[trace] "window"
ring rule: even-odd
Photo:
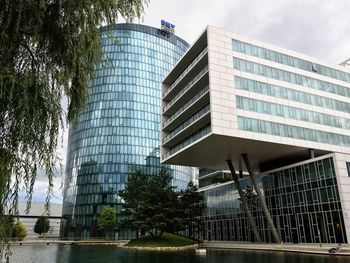
[[[307,140],[324,143],[343,146],[350,147],[350,137],[348,136],[327,132],[294,126],[265,121],[254,119],[238,116],[238,125],[239,129],[243,130],[256,132],[265,133],[269,131],[271,135],[278,135],[280,136],[294,138]],[[261,131],[261,122],[264,122],[267,128]],[[241,122],[240,119],[244,119]]]
[[[350,97],[350,89],[344,86],[339,85],[334,83],[323,81],[316,79],[304,76],[299,74],[293,73],[279,69],[270,67],[260,64],[244,60],[234,57],[234,68],[242,71],[260,75],[291,83],[296,84],[315,89],[332,93],[343,96]]]
[[[346,162],[347,170],[349,178],[350,176],[350,162]]]
[[[232,40],[232,47],[233,51],[234,51],[257,57],[290,66],[302,69],[311,72],[315,72],[319,74],[334,78],[347,82],[349,82],[350,78],[350,74],[331,68],[320,65],[309,61],[304,60],[284,54],[271,50],[259,47],[246,43],[236,40]]]
[[[279,98],[291,100],[320,107],[324,107],[335,110],[340,111],[346,112],[350,112],[350,104],[342,101],[327,98],[286,88],[269,84],[248,79],[235,76],[235,88],[249,91]],[[346,122],[349,127],[350,127],[350,122]]]

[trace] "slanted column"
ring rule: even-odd
[[[239,179],[243,178],[243,175],[242,162],[240,157],[238,161],[239,174],[237,175],[239,175]]]
[[[247,216],[248,220],[249,223],[252,228],[254,234],[257,241],[257,242],[261,243],[261,239],[256,225],[253,217],[250,211],[245,197],[244,196],[238,177],[234,168],[231,160],[226,160],[227,163],[231,172],[232,177],[235,183],[235,185],[239,194],[243,208]]]
[[[310,149],[308,150],[309,152],[309,158],[311,159],[315,158],[315,156],[314,149]]]
[[[251,180],[255,190],[256,191],[259,203],[262,209],[268,224],[274,240],[277,244],[281,242],[275,227],[270,213],[268,209],[265,201],[263,197],[252,170],[250,164],[247,154],[242,154],[242,156],[249,174],[249,176]]]

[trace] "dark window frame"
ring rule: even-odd
[[[350,162],[346,162],[347,170],[349,178],[350,176]]]

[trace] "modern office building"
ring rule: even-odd
[[[250,209],[262,241],[272,243],[271,228],[267,223],[267,217],[261,206],[265,202],[280,239],[287,242],[350,242],[350,68],[332,64],[298,53],[208,26],[185,55],[176,65],[163,81],[162,145],[161,150],[162,162],[215,169],[229,169],[228,161],[232,161],[232,179],[238,170],[238,184],[227,182],[219,184],[204,180],[215,172],[200,174],[199,181],[205,196],[208,208],[204,217],[205,230],[202,234],[204,239],[254,241],[251,221],[246,211]],[[251,188],[251,180],[244,176],[249,169],[259,183],[257,188]],[[247,195],[248,209],[243,206],[241,195],[237,188],[240,183],[243,189],[242,196]],[[256,189],[260,190],[263,200],[258,202]],[[248,156],[248,165],[246,165],[243,156]]]
[[[126,186],[128,176],[138,170],[142,170],[144,174],[152,175],[158,172],[161,167],[165,167],[173,177],[173,184],[180,189],[185,189],[192,176],[192,168],[160,164],[159,149],[160,145],[161,85],[162,79],[182,56],[189,46],[185,41],[173,34],[172,30],[161,29],[135,24],[118,24],[114,26],[101,28],[103,63],[96,66],[94,76],[89,85],[89,95],[85,110],[79,115],[77,124],[70,126],[63,209],[64,227],[63,236],[70,238],[86,238],[98,236],[98,216],[104,206],[113,206],[119,212],[121,201],[117,193]],[[132,233],[126,229],[120,229],[118,238],[125,239],[132,237]]]
[[[196,181],[199,188],[202,188],[210,185],[222,183],[233,180],[232,179],[231,174],[229,171],[225,170],[221,170],[209,168],[199,168],[197,173],[196,174]]]

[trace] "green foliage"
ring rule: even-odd
[[[17,240],[23,240],[27,235],[27,231],[23,223],[19,221],[13,225],[13,229],[12,236]]]
[[[34,227],[34,232],[40,235],[41,235],[48,232],[50,227],[48,218],[44,216],[42,216],[37,219],[37,220]]]
[[[246,199],[249,208],[254,214],[256,211],[259,207],[258,195],[257,194],[252,186],[247,185],[245,189],[242,189],[244,198]],[[239,198],[237,199],[241,201],[241,198]]]
[[[5,231],[5,213],[16,214],[18,195],[21,183],[23,182],[27,192],[28,210],[32,197],[33,187],[39,167],[44,170],[48,178],[48,204],[52,190],[52,179],[57,158],[56,153],[58,132],[63,123],[63,114],[61,104],[62,98],[66,97],[68,101],[68,120],[74,122],[79,111],[83,108],[87,95],[88,80],[92,77],[93,67],[101,61],[100,37],[98,27],[102,24],[114,24],[120,16],[129,21],[142,15],[144,6],[149,0],[89,0],[83,1],[61,0],[40,0],[34,1],[12,0],[0,0],[0,7],[0,187],[0,242],[5,241],[9,234]]]
[[[224,183],[232,180],[231,178],[227,177],[222,177],[220,174],[219,176],[212,178],[212,184],[220,183]]]
[[[196,244],[196,241],[189,239],[173,234],[165,232],[164,232],[162,236],[158,239],[155,239],[149,236],[145,236],[138,239],[132,240],[127,244],[126,245],[126,246],[133,247],[175,247],[186,246]]]
[[[187,187],[185,191],[181,193],[180,201],[180,205],[182,213],[184,227],[189,230],[189,236],[194,239],[194,231],[202,231],[202,217],[204,210],[206,207],[202,193],[198,192],[198,188],[191,182],[189,182]]]
[[[102,211],[102,213],[100,214],[98,223],[99,229],[106,231],[106,233],[108,233],[111,238],[117,226],[116,214],[116,210],[112,207],[105,207]]]
[[[6,242],[10,241],[11,237],[12,239],[12,234],[14,222],[14,217],[10,216],[3,216],[5,217],[0,217],[0,221],[1,219],[2,221],[0,224],[0,236],[2,236],[3,240]],[[0,244],[0,250],[5,248]],[[0,260],[1,258],[1,253],[0,255]]]
[[[122,224],[143,231],[141,232],[148,231],[152,238],[160,238],[165,230],[177,228],[182,224],[182,220],[179,216],[179,208],[178,195],[175,191],[175,187],[171,186],[171,177],[165,170],[161,170],[158,174],[150,176],[143,175],[140,171],[129,178],[127,186],[124,190],[119,191],[119,196],[124,200],[123,207],[123,214],[121,214],[127,218],[122,221]]]
[[[141,171],[137,171],[129,177],[127,185],[125,189],[119,191],[119,196],[125,201],[123,204],[123,211],[121,216],[125,217],[122,222],[123,225],[131,226],[133,219],[133,215],[143,200],[144,193],[147,191],[147,187],[149,182],[149,177],[144,175],[143,175]]]
[[[205,206],[202,194],[197,191],[199,189],[191,182],[189,183],[187,189],[180,193],[175,191],[175,187],[171,186],[171,176],[165,170],[161,170],[157,175],[148,176],[144,175],[139,171],[130,177],[124,190],[119,191],[119,196],[124,200],[122,217],[123,216],[122,224],[144,232],[148,231],[151,238],[159,239],[164,231],[174,232],[179,230],[188,229],[191,237],[193,237],[195,231],[200,231],[202,227],[202,216]]]

